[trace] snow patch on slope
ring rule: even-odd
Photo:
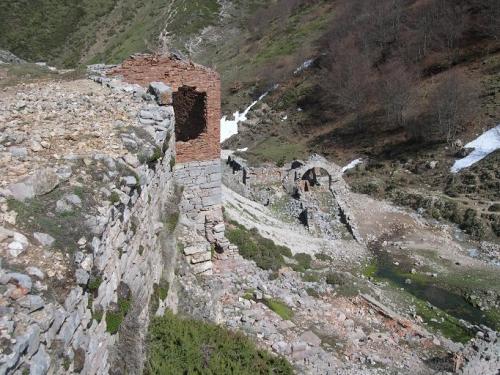
[[[362,159],[359,159],[359,158],[352,161],[341,169],[343,173],[353,168],[357,165],[362,163]]]
[[[456,173],[463,169],[471,166],[484,158],[498,149],[500,149],[500,125],[497,126],[487,131],[477,138],[464,146],[466,148],[472,148],[474,149],[469,155],[464,158],[455,161],[454,165],[450,168],[452,173]]]
[[[247,115],[250,110],[270,92],[266,92],[260,96],[257,100],[253,102],[241,113],[237,111],[233,114],[234,120],[228,120],[227,116],[223,116],[220,123],[220,127],[221,131],[220,136],[220,141],[221,143],[232,136],[238,134],[238,125],[239,123],[247,120]]]

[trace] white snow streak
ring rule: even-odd
[[[465,168],[469,167],[486,157],[486,156],[500,148],[500,124],[494,128],[490,129],[474,140],[464,146],[466,148],[472,148],[474,149],[469,155],[464,158],[455,161],[454,165],[450,168],[452,173],[456,173]]]
[[[233,114],[234,120],[228,120],[227,116],[223,116],[220,123],[221,134],[220,135],[220,141],[221,143],[232,136],[238,134],[238,125],[239,123],[247,120],[247,115],[250,110],[261,100],[270,92],[266,92],[261,95],[258,99],[250,104],[241,114],[238,110]]]
[[[315,59],[309,59],[305,61],[304,61],[302,65],[301,65],[294,71],[294,75],[296,75],[304,70],[308,68],[313,64],[314,60]]]
[[[362,159],[356,159],[352,161],[349,164],[342,168],[342,172],[344,173],[348,170],[353,168],[357,165],[361,163],[362,163]]]

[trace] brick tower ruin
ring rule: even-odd
[[[122,63],[123,64],[112,72],[123,77],[124,81],[147,87],[152,82],[161,82],[171,87],[172,91],[171,101],[175,112],[176,162],[174,174],[177,182],[184,188],[181,203],[181,212],[192,221],[197,233],[202,234],[213,246],[217,252],[222,253],[228,248],[229,243],[224,236],[224,224],[222,214],[221,179],[220,146],[220,125],[221,109],[220,78],[216,72],[193,62],[179,59],[171,55],[146,55],[142,54],[133,56]],[[198,256],[195,248],[192,254],[185,254],[189,257]],[[199,255],[200,259],[207,257]],[[201,272],[206,271],[200,267]],[[204,251],[210,251],[209,247]]]

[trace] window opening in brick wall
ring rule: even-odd
[[[175,129],[176,141],[180,141],[184,142],[198,138],[201,134],[207,130],[207,98],[205,93],[196,92],[195,87],[181,86],[178,91],[173,93],[173,105],[175,113]]]

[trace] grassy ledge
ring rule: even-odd
[[[164,316],[153,318],[149,327],[148,342],[148,353],[144,373],[146,375],[160,374],[165,375],[192,374],[215,375],[223,374],[244,375],[268,374],[281,375],[293,374],[293,370],[290,364],[282,357],[275,356],[263,350],[258,349],[250,340],[241,334],[228,331],[216,325],[188,319],[184,319],[167,312]]]

